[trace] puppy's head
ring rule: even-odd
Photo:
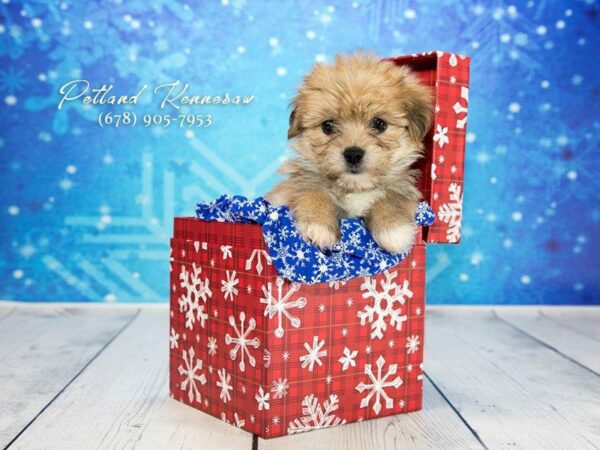
[[[306,77],[293,101],[288,138],[294,138],[294,147],[323,175],[347,191],[360,191],[374,188],[387,176],[406,171],[420,155],[422,141],[430,126],[433,108],[430,90],[421,84],[408,68],[398,66],[391,62],[382,62],[373,55],[361,53],[347,56],[338,56],[332,65],[317,65]]]

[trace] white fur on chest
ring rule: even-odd
[[[372,190],[354,193],[350,193],[344,194],[340,201],[340,205],[345,212],[347,213],[348,217],[362,217],[367,213],[375,201],[383,197],[386,193],[381,189],[374,189]]]

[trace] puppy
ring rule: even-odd
[[[288,205],[296,219],[298,229],[305,239],[323,249],[329,249],[340,238],[339,219],[346,217],[363,217],[376,242],[388,252],[404,252],[412,243],[416,232],[415,217],[416,207],[421,195],[415,183],[419,173],[411,167],[422,154],[422,141],[430,127],[433,112],[432,97],[429,89],[421,84],[408,68],[399,66],[390,61],[382,62],[372,54],[358,53],[352,55],[338,56],[332,65],[317,65],[305,78],[292,102],[292,110],[289,122],[288,138],[298,157],[285,162],[279,171],[288,177],[265,196],[273,205]]]

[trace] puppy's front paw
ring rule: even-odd
[[[331,249],[338,239],[338,232],[337,228],[327,224],[301,221],[298,221],[297,226],[298,229],[304,238],[318,247],[322,249]]]
[[[416,224],[406,223],[404,224],[391,224],[390,226],[378,227],[378,229],[373,231],[373,237],[377,244],[385,250],[394,253],[401,253],[409,249],[414,240],[416,231]]]

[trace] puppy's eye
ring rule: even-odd
[[[327,135],[331,135],[335,130],[335,126],[336,124],[334,120],[330,119],[328,119],[321,124],[321,126],[323,133]]]
[[[387,122],[380,118],[377,117],[372,120],[371,125],[372,128],[379,132],[382,132],[386,130],[388,126]]]

